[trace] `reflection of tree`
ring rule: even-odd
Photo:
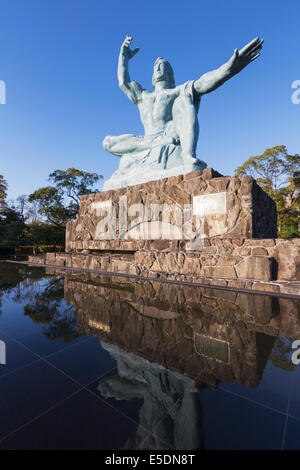
[[[3,293],[6,292],[6,293],[15,287],[21,282],[25,281],[32,282],[38,281],[42,279],[47,277],[43,268],[32,268],[26,265],[3,262],[0,262],[0,289]]]
[[[274,367],[282,369],[288,371],[293,371],[296,366],[292,362],[290,356],[292,349],[291,345],[293,341],[292,339],[285,339],[278,337],[275,342],[272,352],[269,358]]]
[[[33,322],[45,324],[44,333],[50,340],[61,339],[66,342],[74,340],[78,335],[76,328],[76,320],[72,306],[68,306],[64,305],[64,279],[55,277],[48,279],[47,284],[42,290],[36,293],[24,307],[24,314],[30,317]]]
[[[16,264],[4,262],[0,262],[0,316],[1,314],[1,301],[3,297],[8,295],[11,296],[12,300],[17,303],[21,303],[24,298],[25,291],[28,293],[32,290],[36,289],[38,284],[43,278],[47,278],[44,268],[31,268],[26,265]]]
[[[56,277],[46,275],[44,268],[34,268],[24,265],[8,263],[0,263],[0,315],[1,313],[1,299],[3,295],[8,296],[15,303],[24,304],[24,315],[29,316],[33,322],[45,325],[43,330],[45,335],[51,340],[60,339],[67,342],[72,340],[78,336],[76,329],[76,321],[72,306],[66,304],[64,297],[64,278]]]

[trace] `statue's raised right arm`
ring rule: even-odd
[[[137,48],[132,51],[129,47],[133,38],[127,35],[121,47],[119,56],[118,67],[118,76],[119,86],[121,89],[129,98],[133,103],[137,104],[140,98],[142,91],[141,85],[136,82],[131,82],[128,69],[128,63],[130,59],[134,57],[139,50],[139,48]]]
[[[238,73],[252,61],[259,57],[263,42],[257,37],[250,42],[240,50],[235,49],[231,58],[224,64],[216,70],[206,73],[194,82],[194,90],[201,95],[208,93],[216,89],[229,79]]]

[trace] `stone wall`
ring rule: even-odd
[[[224,177],[210,167],[208,169],[119,189],[101,192],[81,197],[80,210],[76,220],[71,222],[67,225],[66,250],[71,251],[73,242],[82,241],[92,241],[114,239],[191,239],[190,232],[200,233],[203,238],[219,237],[226,238],[242,237],[247,238],[263,238],[276,237],[276,209],[274,201],[260,188],[252,177],[246,175],[240,178],[228,176]],[[158,211],[158,206],[163,204],[171,228],[172,236],[165,236],[157,225],[162,222],[163,213]],[[109,223],[115,227],[114,234],[102,226],[106,215],[110,219]],[[133,206],[138,204],[143,207],[142,214],[135,211]],[[197,228],[195,216],[202,219],[201,226]],[[137,223],[137,213],[141,218]]]
[[[282,281],[300,281],[300,239],[228,239],[215,238],[203,240],[203,246],[194,251],[187,249],[188,242],[184,240],[160,240],[146,241],[142,240],[130,241],[115,240],[109,241],[76,241],[70,243],[71,252],[56,254],[47,253],[47,264],[53,265],[58,264],[70,267],[82,267],[89,269],[148,276],[150,272],[160,273],[165,272],[185,275],[237,279],[253,279],[261,281],[277,280]]]

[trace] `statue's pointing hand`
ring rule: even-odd
[[[235,49],[233,55],[229,60],[228,65],[234,75],[239,72],[251,62],[259,57],[261,48],[264,41],[263,39],[261,40],[257,37],[251,41],[240,50]]]
[[[134,57],[139,50],[139,48],[135,48],[134,50],[130,50],[130,47],[129,47],[133,39],[133,37],[127,35],[121,47],[122,53],[127,56],[128,60],[129,60]]]

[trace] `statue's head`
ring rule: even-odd
[[[175,86],[175,82],[173,69],[168,61],[160,57],[158,57],[155,62],[153,71],[152,82],[153,88],[157,82],[164,81],[168,82],[168,84],[170,88],[174,88]]]

